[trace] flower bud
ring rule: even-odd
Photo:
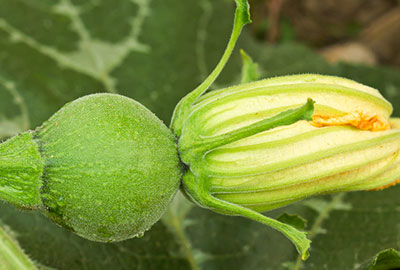
[[[250,22],[249,6],[247,0],[236,0],[236,10],[232,34],[224,53],[215,68],[203,82],[181,100],[175,108],[170,128],[178,139],[178,152],[187,169],[182,180],[182,189],[189,198],[198,205],[223,214],[243,216],[267,225],[281,232],[292,241],[304,261],[309,255],[310,242],[305,233],[287,224],[258,213],[289,204],[312,195],[342,191],[382,189],[397,183],[400,175],[399,162],[400,120],[389,118],[393,107],[374,89],[344,78],[311,74],[280,77],[248,83],[204,94],[221,72],[231,54],[243,26]],[[249,76],[242,76],[242,81],[247,82]],[[244,67],[242,75],[250,71]],[[250,69],[252,76],[257,73]]]
[[[255,219],[249,215],[249,210],[261,212],[277,208],[307,197],[319,194],[344,191],[378,189],[395,183],[400,177],[400,158],[399,154],[400,140],[400,130],[395,128],[397,121],[389,122],[393,107],[376,90],[353,81],[337,77],[308,74],[273,78],[236,86],[208,93],[198,99],[191,107],[187,117],[183,122],[178,147],[182,161],[189,167],[183,178],[183,189],[198,204],[226,214],[239,214]],[[259,123],[278,118],[287,112],[299,110],[308,97],[315,101],[312,116],[288,122],[283,121],[274,126],[247,133],[243,136],[235,137],[239,130],[252,130]],[[214,200],[225,204],[212,204]]]
[[[269,210],[315,194],[345,190],[360,190],[377,188],[395,181],[399,176],[397,165],[400,160],[398,156],[400,140],[400,130],[390,129],[389,116],[392,111],[391,105],[376,90],[346,79],[315,75],[302,75],[276,78],[233,87],[210,93],[204,96],[193,106],[190,114],[183,127],[179,145],[182,160],[190,167],[183,180],[206,174],[211,193],[218,198],[259,211]],[[292,108],[299,107],[309,96],[316,102],[312,121],[302,121],[268,130],[207,151],[201,157],[186,156],[193,151],[191,148],[197,141],[208,140],[244,127]]]

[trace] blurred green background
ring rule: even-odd
[[[84,95],[97,92],[114,92],[131,97],[143,103],[168,125],[174,107],[181,98],[203,80],[219,60],[230,34],[234,8],[233,0],[0,0],[0,138],[5,139],[17,133],[39,125],[67,102]],[[114,244],[95,243],[83,239],[58,227],[39,213],[21,212],[3,202],[0,206],[0,221],[37,265],[44,269],[250,269],[369,269],[374,258],[380,251],[390,248],[400,250],[400,186],[378,192],[361,192],[318,197],[266,214],[275,217],[284,212],[300,215],[308,220],[307,227],[313,240],[310,259],[305,262],[300,261],[292,244],[279,233],[242,218],[222,216],[196,207],[178,195],[163,219],[141,238]],[[353,79],[376,88],[394,104],[394,115],[400,116],[400,1],[384,0],[269,0],[250,0],[253,24],[246,26],[231,60],[213,89],[239,83],[241,66],[239,48],[243,48],[258,63],[262,77],[302,73],[316,73],[337,75]],[[400,259],[397,252],[389,252],[379,257],[376,269],[400,268]]]

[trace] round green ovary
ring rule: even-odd
[[[59,111],[36,132],[36,137],[46,164],[44,169],[42,195],[43,202],[48,208],[47,215],[61,225],[74,231],[83,237],[97,241],[118,241],[140,235],[151,227],[161,216],[178,188],[181,172],[174,136],[166,126],[153,114],[140,104],[128,98],[117,95],[105,94],[98,94],[84,97],[68,104]]]

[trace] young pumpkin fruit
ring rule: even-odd
[[[38,209],[57,223],[85,238],[96,241],[107,242],[118,241],[141,235],[153,225],[161,217],[178,188],[181,175],[181,167],[176,148],[175,138],[167,127],[152,113],[142,105],[129,98],[112,94],[95,94],[80,98],[64,106],[39,128],[31,132],[26,132],[12,138],[0,145],[0,198],[25,209]]]

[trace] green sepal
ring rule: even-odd
[[[241,82],[241,84],[247,83],[259,80],[260,78],[260,74],[258,70],[258,64],[254,62],[252,58],[242,49],[240,50],[242,61]]]
[[[306,233],[298,230],[292,226],[276,220],[267,217],[255,211],[240,205],[223,200],[213,196],[211,190],[209,179],[205,170],[195,165],[203,158],[205,153],[219,147],[279,126],[289,125],[300,120],[311,120],[314,109],[314,100],[308,99],[306,104],[298,108],[288,110],[272,117],[218,136],[213,136],[205,139],[200,137],[193,139],[189,133],[185,133],[185,137],[181,137],[178,145],[182,160],[191,167],[192,171],[186,173],[182,179],[183,189],[188,197],[192,199],[197,204],[202,207],[210,209],[219,213],[231,215],[238,215],[249,218],[269,226],[281,232],[293,242],[304,261],[309,255],[308,251],[311,241],[307,239]]]
[[[236,8],[234,20],[234,24],[230,39],[222,57],[217,65],[211,73],[198,87],[188,94],[182,99],[180,101],[175,108],[171,121],[170,128],[178,138],[181,134],[182,127],[185,120],[190,111],[191,107],[196,100],[206,91],[217,78],[223,69],[230,57],[240,34],[242,29],[246,24],[251,23],[249,8],[249,4],[247,0],[235,0]]]
[[[305,120],[310,121],[314,111],[314,102],[312,99],[308,99],[304,106],[297,108],[288,110],[280,113],[270,118],[259,121],[255,123],[221,135],[204,138],[197,136],[188,132],[180,138],[178,146],[181,157],[185,163],[190,164],[192,160],[196,159],[205,153],[219,147],[259,133],[273,128],[285,125],[289,125],[301,120]]]
[[[309,250],[311,242],[307,237],[307,233],[299,230],[292,226],[274,219],[265,216],[255,211],[245,207],[222,200],[215,197],[209,192],[207,177],[204,177],[200,175],[195,176],[189,173],[184,176],[183,181],[184,189],[187,194],[195,203],[204,208],[206,208],[222,214],[246,217],[250,219],[261,223],[283,233],[295,246],[302,259],[305,260],[309,257]]]
[[[276,219],[279,221],[292,226],[299,230],[306,230],[307,220],[300,216],[296,214],[293,214],[283,213]]]

